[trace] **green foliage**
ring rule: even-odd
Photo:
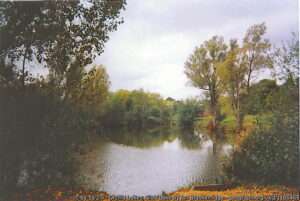
[[[188,99],[184,101],[176,101],[172,98],[164,99],[158,94],[137,90],[129,91],[125,90],[109,93],[109,78],[103,65],[95,66],[87,71],[84,67],[92,62],[96,55],[102,54],[109,33],[116,30],[118,25],[123,22],[119,15],[125,4],[125,0],[109,1],[88,0],[84,2],[77,0],[64,2],[55,1],[19,2],[12,1],[0,2],[0,38],[4,38],[0,45],[0,194],[11,192],[22,186],[29,189],[54,185],[75,185],[76,164],[73,155],[80,145],[88,139],[87,133],[104,128],[146,128],[158,126],[171,126],[174,122],[179,127],[193,127],[196,119],[199,127],[207,129],[213,140],[221,130],[233,140],[239,123],[245,114],[243,128],[257,126],[252,132],[247,134],[233,154],[231,162],[227,167],[228,174],[238,181],[252,182],[294,184],[297,177],[299,117],[299,90],[297,70],[299,63],[299,42],[295,39],[288,47],[284,46],[277,51],[273,60],[269,57],[270,42],[262,37],[266,32],[265,24],[252,25],[247,31],[241,46],[233,39],[227,47],[222,37],[215,36],[196,48],[185,64],[185,73],[195,87],[205,91],[208,99],[208,109],[204,108],[203,103],[195,99]],[[272,67],[274,61],[282,70],[280,77],[286,82],[279,86],[272,80],[263,80],[255,84],[251,83],[254,72],[267,67]],[[159,144],[154,135],[160,135],[160,139],[170,139],[178,136],[160,134],[164,132],[147,132],[145,136],[137,134],[132,141],[132,132],[111,137],[124,138],[129,146],[148,140],[154,145]],[[26,62],[36,60],[50,70],[47,78],[32,78],[26,68]],[[187,134],[179,137],[190,147],[198,146],[198,142],[193,135]],[[195,144],[187,144],[191,139],[195,140]],[[209,112],[205,115],[199,116],[204,110]]]
[[[230,40],[229,50],[226,57],[224,61],[218,70],[218,74],[222,82],[223,89],[229,99],[231,103],[232,110],[235,116],[237,123],[237,133],[241,130],[243,126],[243,118],[246,113],[243,113],[242,106],[243,105],[242,100],[243,96],[251,97],[250,92],[252,78],[254,72],[257,72],[261,69],[267,67],[272,67],[273,62],[269,55],[269,52],[271,45],[268,40],[263,38],[263,37],[266,32],[266,27],[264,23],[251,26],[247,31],[241,47],[235,39]]]
[[[195,121],[202,110],[202,105],[200,101],[196,99],[188,99],[184,101],[177,101],[169,99],[163,99],[160,95],[153,93],[145,92],[142,90],[135,90],[131,91],[123,90],[119,90],[119,91],[112,93],[105,104],[105,113],[103,116],[101,121],[106,128],[115,127],[142,128],[157,126],[164,126],[171,127],[169,126],[186,127],[193,127]]]
[[[203,111],[203,109],[202,105],[200,101],[196,99],[186,99],[186,100],[176,103],[175,118],[176,125],[183,128],[193,128],[195,122],[200,116]]]
[[[299,161],[299,87],[298,80],[296,80],[288,74],[282,74],[286,81],[281,85],[278,86],[274,80],[263,80],[258,83],[251,86],[249,91],[249,95],[243,98],[243,108],[245,113],[257,115],[252,117],[252,125],[255,120],[256,129],[248,135],[242,141],[239,148],[233,152],[231,164],[227,166],[227,172],[233,179],[244,182],[249,182],[275,184],[283,184],[296,185],[299,177],[299,171],[298,167]],[[286,65],[290,64],[288,59]]]
[[[191,80],[192,85],[200,89],[208,91],[209,99],[213,105],[217,105],[217,100],[220,94],[220,90],[219,85],[220,79],[217,73],[217,70],[221,63],[225,60],[227,46],[225,45],[222,37],[215,36],[209,40],[204,42],[200,47],[197,47],[193,53],[188,59],[185,64],[185,72],[186,76]]]
[[[88,2],[74,1],[61,2],[57,1],[16,2],[14,1],[0,2],[0,36],[1,40],[0,47],[0,97],[0,106],[1,110],[0,123],[1,132],[0,141],[0,191],[1,195],[15,191],[22,172],[26,172],[25,187],[29,188],[44,187],[50,185],[69,185],[75,180],[74,171],[75,166],[71,153],[86,138],[85,134],[91,129],[91,121],[95,121],[91,111],[99,112],[107,94],[109,84],[107,75],[103,67],[93,69],[85,75],[84,66],[92,62],[95,56],[103,52],[104,43],[108,41],[108,33],[113,32],[122,21],[120,17],[120,11],[124,9],[125,1],[101,1],[89,0]],[[34,59],[49,69],[50,73],[48,79],[29,79],[26,64]],[[21,73],[19,71],[21,59],[22,60]]]
[[[222,96],[219,98],[220,110],[221,114],[227,116],[235,115],[235,113],[233,109],[231,99],[227,96]]]
[[[243,53],[242,48],[240,48],[236,40],[230,40],[230,48],[228,52],[225,60],[222,64],[218,70],[218,74],[222,81],[222,85],[224,92],[228,94],[228,98],[231,104],[232,111],[235,116],[237,123],[237,130],[240,130],[242,128],[242,124],[243,118],[242,120],[241,105],[241,97],[242,93],[245,93],[246,80],[245,79],[247,72],[247,66],[246,57]]]
[[[255,84],[252,85],[249,90],[249,94],[243,96],[242,99],[242,104],[243,104],[242,108],[244,113],[249,114],[255,115],[260,113],[263,112],[270,111],[270,99],[272,99],[272,96],[277,92],[278,88],[278,87],[275,80],[272,80],[264,79]]]
[[[213,134],[217,137],[221,137],[220,126],[219,128],[220,113],[219,98],[222,92],[221,84],[221,80],[219,75],[218,70],[224,61],[226,57],[227,51],[227,46],[224,42],[223,37],[214,36],[209,40],[204,42],[200,47],[196,47],[193,53],[188,59],[185,63],[185,73],[191,82],[193,86],[206,91],[205,95],[208,97],[209,105],[209,111],[213,117],[211,129],[213,130]]]
[[[206,42],[196,49],[185,64],[185,73],[195,87],[207,91],[209,105],[204,109],[211,112],[202,116],[197,123],[197,127],[204,129],[214,140],[218,132],[215,128],[218,119],[220,129],[226,138],[235,147],[231,160],[227,166],[227,172],[233,179],[244,182],[250,182],[276,184],[295,184],[297,180],[297,165],[299,158],[298,142],[299,120],[299,41],[295,36],[289,44],[285,44],[272,55],[270,53],[271,43],[264,38],[267,26],[263,23],[251,26],[247,31],[242,43],[238,43],[236,39],[229,42],[229,49],[223,43],[222,59],[213,61],[217,53],[213,51],[217,46],[216,38]],[[277,77],[285,82],[278,84],[275,80],[265,79],[253,84],[254,74],[263,69],[275,67]]]
[[[213,119],[213,116],[209,115],[205,115],[205,116],[200,117],[198,121],[197,122],[197,127],[200,129],[208,129],[210,123]]]
[[[108,77],[103,66],[94,67],[86,73],[84,72],[75,78],[76,84],[65,87],[58,86],[54,84],[48,79],[35,79],[29,84],[22,86],[14,69],[2,63],[0,67],[1,72],[0,79],[1,84],[0,91],[0,126],[1,130],[0,135],[0,194],[4,195],[10,192],[14,192],[20,188],[30,189],[38,187],[76,185],[76,168],[78,165],[73,157],[75,152],[81,144],[88,139],[87,133],[93,131],[97,116],[102,110],[102,106],[107,97],[109,84]]]
[[[234,179],[246,182],[256,182],[272,184],[288,184],[293,185],[297,184],[299,176],[298,170],[299,156],[299,85],[288,81],[280,86],[278,90],[271,95],[268,99],[271,107],[265,109],[261,108],[264,115],[256,118],[257,128],[245,138],[242,142],[239,149],[233,153],[231,165],[228,167],[228,171]],[[267,112],[271,110],[273,112]]]
[[[23,172],[25,174],[23,184],[25,188],[44,187],[55,184],[58,185],[68,185],[73,184],[74,180],[75,166],[71,153],[73,146],[82,142],[86,126],[82,118],[84,116],[68,103],[62,102],[60,98],[57,94],[49,92],[45,89],[40,87],[36,84],[32,84],[21,91],[17,88],[0,88],[0,94],[1,98],[0,103],[1,116],[0,117],[1,138],[0,145],[1,152],[0,161],[0,187],[2,193],[13,192],[16,188]]]
[[[125,1],[121,0],[115,1],[105,1],[89,0],[84,3],[78,0],[65,2],[57,1],[41,1],[25,2],[9,1],[1,2],[0,7],[0,34],[1,38],[6,38],[0,44],[0,56],[14,61],[23,60],[22,73],[22,83],[25,84],[25,70],[26,61],[36,58],[39,63],[44,62],[57,79],[62,80],[64,75],[68,68],[75,58],[79,65],[76,66],[84,66],[91,63],[95,55],[103,53],[104,44],[109,39],[108,33],[116,30],[118,25],[124,21],[120,17],[120,11],[125,7]]]
[[[248,90],[251,85],[251,81],[253,78],[253,74],[254,72],[267,67],[273,67],[273,61],[269,53],[271,46],[271,45],[268,39],[262,37],[265,35],[267,28],[264,22],[260,24],[256,24],[250,27],[247,31],[243,40],[243,44],[242,51],[244,57],[247,64],[246,66],[247,72],[246,82],[247,90]]]
[[[284,118],[280,115],[274,117],[272,124],[273,125],[271,129],[266,129],[258,128],[244,140],[239,150],[237,150],[233,153],[231,165],[227,170],[234,179],[244,182],[251,182],[267,184],[284,184],[295,185],[298,181],[298,170],[299,154],[298,145],[299,123],[299,117],[295,115]]]
[[[217,86],[220,80],[217,73],[218,64],[222,62],[226,55],[226,51],[227,47],[224,43],[224,41],[222,37],[215,36],[209,40],[204,42],[200,47],[197,47],[193,53],[185,63],[185,73],[195,87],[205,90],[208,90],[211,94],[212,90],[217,90]]]
[[[66,89],[67,91],[67,98],[79,108],[82,110],[91,114],[98,114],[102,112],[101,108],[106,100],[108,96],[108,91],[110,83],[108,75],[105,70],[104,66],[100,65],[99,66],[95,66],[91,68],[88,72],[81,72],[78,77],[72,78],[68,75],[67,84],[70,82],[74,84],[67,85]]]
[[[92,62],[95,56],[101,54],[105,43],[109,39],[108,34],[116,30],[118,25],[123,21],[120,17],[120,11],[124,9],[125,1],[102,1],[90,0],[84,2],[78,0],[65,2],[57,1],[45,1],[23,2],[10,1],[0,2],[0,36],[1,40],[0,47],[0,108],[1,112],[0,119],[0,147],[1,151],[0,162],[0,195],[16,190],[22,172],[26,172],[25,187],[31,188],[42,187],[50,185],[66,185],[72,183],[74,179],[74,161],[71,156],[72,150],[77,147],[86,138],[85,134],[91,127],[90,123],[95,117],[91,114],[99,111],[107,95],[109,86],[108,77],[103,67],[94,68],[86,73],[84,67]],[[50,73],[47,79],[29,79],[28,74],[27,63],[34,60],[48,68]]]
[[[267,114],[261,114],[256,116],[254,115],[245,115],[244,119],[244,123],[243,125],[245,129],[254,127],[258,124],[261,125],[266,125],[270,123],[270,114],[266,113]]]
[[[274,68],[274,73],[276,77],[280,80],[284,80],[285,81],[289,79],[295,82],[299,79],[299,37],[297,34],[293,33],[292,35],[292,39],[284,43],[281,48],[277,48],[274,53],[274,59],[276,66],[275,70]]]
[[[106,110],[105,114],[103,116],[102,120],[105,127],[120,127],[124,126],[132,128],[142,128],[146,127],[157,126],[170,125],[172,108],[172,102],[165,100],[158,94],[145,92],[142,90],[134,90],[132,91],[120,90],[116,92],[111,94],[105,106]]]
[[[237,126],[237,122],[235,116],[227,116],[221,121],[220,126],[221,126],[224,133],[229,142],[233,143],[234,141],[234,136]]]

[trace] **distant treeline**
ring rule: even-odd
[[[103,115],[101,120],[99,123],[103,125],[104,128],[119,127],[124,127],[136,129],[141,128],[147,128],[156,126],[173,127],[187,127],[192,128],[194,122],[199,115],[203,108],[201,102],[196,99],[189,99],[182,101],[177,101],[171,98],[164,99],[159,94],[147,92],[140,90],[135,90],[131,91],[125,90],[120,90],[109,95],[103,110]]]

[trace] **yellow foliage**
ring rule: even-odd
[[[234,115],[234,113],[232,107],[230,98],[227,96],[222,96],[219,98],[219,102],[222,115],[223,114],[225,114],[229,116],[230,115]]]
[[[252,115],[246,115],[244,118],[243,124],[243,128],[237,136],[236,134],[235,142],[238,148],[246,137],[256,128],[257,124],[256,116]]]
[[[186,188],[175,191],[175,192],[164,195],[161,199],[151,199],[153,201],[163,200],[163,198],[167,198],[178,197],[186,198],[194,196],[218,197],[222,197],[224,201],[229,200],[233,197],[238,197],[238,196],[246,198],[246,197],[277,196],[283,195],[288,196],[294,196],[296,200],[298,195],[299,198],[299,189],[280,186],[242,186],[222,191],[202,191],[194,190],[190,188]],[[40,189],[22,194],[18,194],[10,201],[21,201],[25,200],[32,201],[36,200],[43,201],[49,200],[56,201],[70,201],[83,200],[88,201],[97,200],[108,201],[112,200],[108,193],[104,192],[94,191],[85,191],[81,189],[76,190],[64,189]],[[144,199],[146,198],[141,196],[140,198],[137,197],[133,200],[137,201],[142,200],[140,201],[150,200],[150,199]],[[129,199],[122,199],[123,201],[130,200]],[[174,200],[172,199],[168,199],[169,201]],[[187,199],[188,201],[193,199]],[[208,199],[211,200],[216,200],[214,199]]]

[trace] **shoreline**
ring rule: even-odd
[[[217,191],[199,190],[195,190],[192,188],[183,188],[170,193],[163,193],[162,195],[152,196],[134,196],[110,195],[106,192],[94,191],[86,191],[82,189],[76,189],[78,190],[61,188],[61,189],[56,188],[40,189],[34,190],[30,192],[25,192],[15,195],[13,199],[5,200],[8,201],[19,201],[23,200],[30,201],[44,201],[48,200],[55,201],[76,201],[80,200],[91,201],[101,201],[122,201],[133,200],[137,201],[142,200],[157,201],[164,200],[217,200],[246,200],[244,199],[253,200],[259,200],[263,199],[272,200],[272,199],[279,200],[299,200],[300,188],[293,187],[279,186],[257,186],[251,185],[243,186],[244,185],[236,187],[230,189]]]

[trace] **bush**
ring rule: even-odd
[[[299,152],[298,147],[299,119],[297,115],[295,115],[284,118],[280,115],[274,115],[272,127],[268,129],[258,126],[251,134],[247,135],[241,144],[233,153],[232,160],[225,170],[230,177],[234,180],[242,182],[246,182],[266,184],[282,184],[295,185],[298,181],[298,172]]]
[[[1,130],[0,135],[0,193],[1,195],[16,191],[20,187],[29,189],[39,187],[45,187],[51,185],[69,185],[74,183],[75,164],[71,153],[74,146],[79,144],[84,139],[85,123],[84,115],[67,102],[62,100],[58,94],[51,93],[46,89],[41,90],[40,86],[34,84],[23,88],[15,88],[11,87],[5,88],[0,88],[0,109],[1,113],[0,118],[0,126]]]

